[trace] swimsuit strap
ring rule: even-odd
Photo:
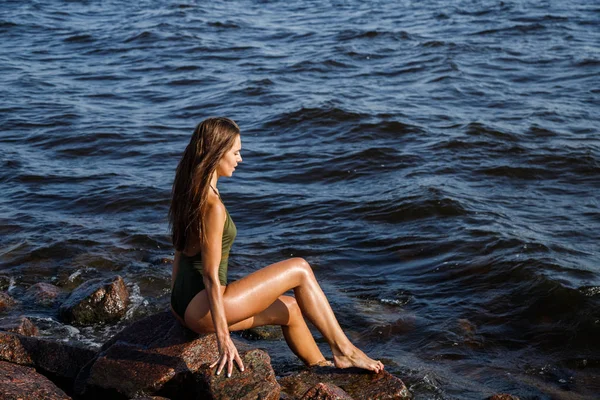
[[[213,186],[209,184],[210,187],[219,198],[221,200],[220,194],[219,193]]]

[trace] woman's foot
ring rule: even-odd
[[[349,350],[344,352],[333,350],[334,365],[338,368],[344,368],[355,367],[373,371],[376,373],[383,371],[384,365],[380,361],[371,359],[359,349],[352,345],[352,346]]]
[[[322,360],[317,362],[309,365],[309,367],[333,367],[335,366],[334,363],[326,359],[324,359]]]

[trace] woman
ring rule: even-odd
[[[219,177],[230,177],[242,161],[240,131],[235,122],[226,118],[209,118],[198,125],[178,165],[172,193],[172,201],[169,213],[174,246],[176,250],[173,266],[171,307],[174,313],[181,323],[198,333],[216,333],[220,356],[211,367],[217,365],[217,376],[227,365],[227,376],[231,375],[234,361],[243,372],[244,366],[236,348],[230,337],[230,332],[265,325],[280,325],[286,341],[293,352],[307,365],[324,365],[328,363],[318,348],[304,319],[308,318],[323,335],[331,347],[335,366],[345,368],[354,366],[377,372],[383,370],[383,364],[368,357],[351,343],[342,330],[308,263],[300,258],[293,258],[270,265],[232,283],[227,283],[227,266],[230,248],[236,235],[236,228],[220,197],[217,185]],[[282,295],[289,290],[294,290],[295,297]]]

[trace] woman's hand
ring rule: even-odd
[[[233,369],[233,365],[234,359],[243,373],[244,369],[243,363],[239,355],[236,347],[228,334],[227,337],[221,340],[218,340],[219,351],[220,355],[218,359],[214,363],[210,365],[210,369],[211,368],[218,364],[216,375],[220,375],[221,372],[227,364],[227,377],[231,376]]]

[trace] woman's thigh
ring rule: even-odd
[[[226,286],[221,286],[224,307],[228,325],[240,329],[245,329],[253,325],[254,321],[245,321],[263,312],[277,301],[282,294],[298,285],[302,278],[302,274],[312,273],[307,263],[302,259],[290,259],[270,265]],[[185,321],[187,326],[196,331],[214,331],[213,323],[206,290],[203,290],[194,297],[188,306],[185,313]],[[242,325],[235,325],[244,321]]]

